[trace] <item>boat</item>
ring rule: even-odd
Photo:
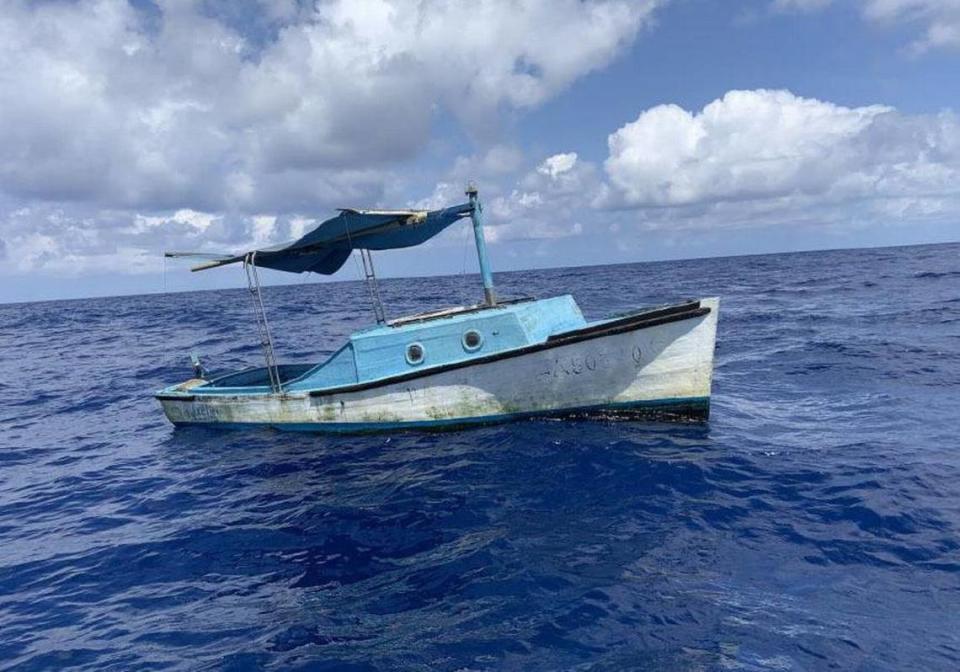
[[[168,257],[205,257],[195,271],[241,263],[252,298],[264,365],[211,377],[195,356],[193,377],[155,393],[167,417],[175,426],[194,425],[235,428],[270,427],[282,430],[321,432],[359,432],[450,428],[534,417],[707,421],[709,413],[719,299],[705,298],[638,310],[599,321],[587,321],[573,297],[497,299],[485,243],[481,202],[476,187],[467,187],[467,202],[438,210],[343,210],[291,243],[230,255],[167,252]],[[264,305],[258,269],[266,268],[297,273],[333,274],[355,253],[359,254],[372,300],[375,324],[356,332],[325,361],[305,364],[278,364]],[[461,219],[471,221],[484,293],[482,302],[387,320],[377,285],[371,251],[418,246]]]

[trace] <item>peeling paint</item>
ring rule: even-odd
[[[222,396],[197,395],[180,400],[168,395],[160,400],[169,419],[175,423],[247,423],[273,425],[315,425],[360,426],[463,421],[542,412],[551,413],[609,406],[613,415],[627,414],[623,409],[633,404],[666,400],[702,400],[710,397],[717,318],[717,300],[709,299],[702,302],[711,312],[695,319],[672,322],[637,331],[614,334],[503,360],[418,378],[414,383],[396,383],[354,392],[317,397],[302,393]]]

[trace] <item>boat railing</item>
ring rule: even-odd
[[[466,306],[460,306],[430,311],[402,317],[391,320],[386,323],[389,327],[397,327],[470,313],[499,308],[520,303],[534,301],[535,297],[519,297],[505,300],[500,300],[494,305],[483,303]]]

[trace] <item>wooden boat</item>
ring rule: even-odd
[[[469,202],[434,212],[345,210],[298,240],[286,245],[211,259],[194,270],[242,262],[253,298],[266,365],[210,378],[196,365],[197,376],[155,394],[173,424],[233,427],[269,426],[284,430],[346,432],[453,427],[537,416],[704,420],[708,419],[718,308],[717,298],[694,300],[588,323],[570,295],[544,299],[497,300],[486,253],[480,205],[475,188],[468,188]],[[277,364],[260,291],[258,266],[297,272],[332,273],[341,267],[354,249],[359,251],[373,300],[377,325],[357,332],[325,362],[301,365]],[[377,288],[370,250],[406,247],[421,243],[466,216],[472,220],[484,288],[484,302],[387,321]]]

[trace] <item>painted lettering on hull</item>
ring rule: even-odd
[[[548,368],[539,374],[542,378],[554,378],[574,376],[578,376],[588,372],[593,372],[597,370],[603,358],[599,356],[591,353],[587,353],[581,356],[564,356],[554,358]]]

